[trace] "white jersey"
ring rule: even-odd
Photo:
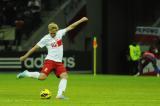
[[[42,47],[46,46],[48,50],[48,53],[45,59],[52,60],[58,62],[62,62],[63,54],[63,47],[62,38],[65,34],[66,33],[66,29],[62,29],[58,31],[57,32],[55,36],[56,37],[53,37],[49,34],[45,35],[37,44],[39,47],[44,48]]]

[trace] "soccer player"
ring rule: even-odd
[[[44,64],[42,68],[41,72],[30,72],[27,70],[23,71],[23,72],[18,74],[17,77],[17,78],[21,78],[28,77],[35,78],[41,80],[45,80],[52,70],[54,70],[55,75],[59,78],[61,79],[59,83],[58,90],[56,98],[59,99],[64,99],[63,92],[65,91],[67,84],[67,79],[68,75],[65,67],[63,63],[62,64],[63,52],[63,47],[62,38],[67,32],[72,30],[76,28],[79,25],[84,22],[88,21],[88,18],[86,17],[82,17],[82,18],[65,28],[60,30],[59,29],[58,25],[52,22],[48,26],[49,33],[46,35],[32,48],[24,55],[20,57],[20,61],[24,61],[27,58],[33,53],[40,48],[46,47],[48,50],[48,54],[45,59]]]
[[[151,46],[149,50],[144,52],[140,60],[139,61],[138,67],[138,71],[136,75],[134,76],[138,76],[142,74],[143,72],[143,68],[151,62],[153,66],[154,70],[157,74],[157,78],[158,76],[159,78],[160,70],[157,65],[157,60],[159,57],[159,53],[158,55],[159,52],[157,47],[153,45],[154,46]]]

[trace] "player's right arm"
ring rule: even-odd
[[[29,50],[26,54],[20,57],[20,61],[24,61],[26,59],[33,53],[40,48],[38,45],[35,45],[34,47]]]
[[[46,45],[48,41],[45,36],[32,48],[24,55],[20,57],[20,61],[23,61],[29,57],[29,56],[40,48],[42,48]]]

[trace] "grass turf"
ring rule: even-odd
[[[57,88],[59,81],[52,73],[45,81],[41,81],[29,78],[20,79],[20,80],[16,79],[16,73],[4,74],[6,73],[0,73],[0,106],[160,106],[160,78],[155,77],[151,76],[136,77],[130,76],[102,75],[98,75],[94,77],[92,75],[80,74],[70,74],[69,76],[67,90],[65,94],[70,99],[68,100],[59,100],[55,99],[56,94],[57,92]],[[45,88],[49,88],[52,93],[52,98],[47,100],[40,99],[39,93],[39,91]]]

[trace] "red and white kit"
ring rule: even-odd
[[[63,47],[62,38],[66,33],[66,29],[62,29],[58,31],[57,32],[55,36],[56,37],[53,37],[49,34],[45,35],[37,44],[38,46],[42,48],[45,47],[48,49],[48,53],[45,59],[44,65],[41,71],[42,72],[46,74],[46,75],[50,75],[49,74],[54,68],[56,76],[59,77],[60,74],[64,72],[66,72],[66,67],[65,69],[63,62],[62,64],[63,54]]]

